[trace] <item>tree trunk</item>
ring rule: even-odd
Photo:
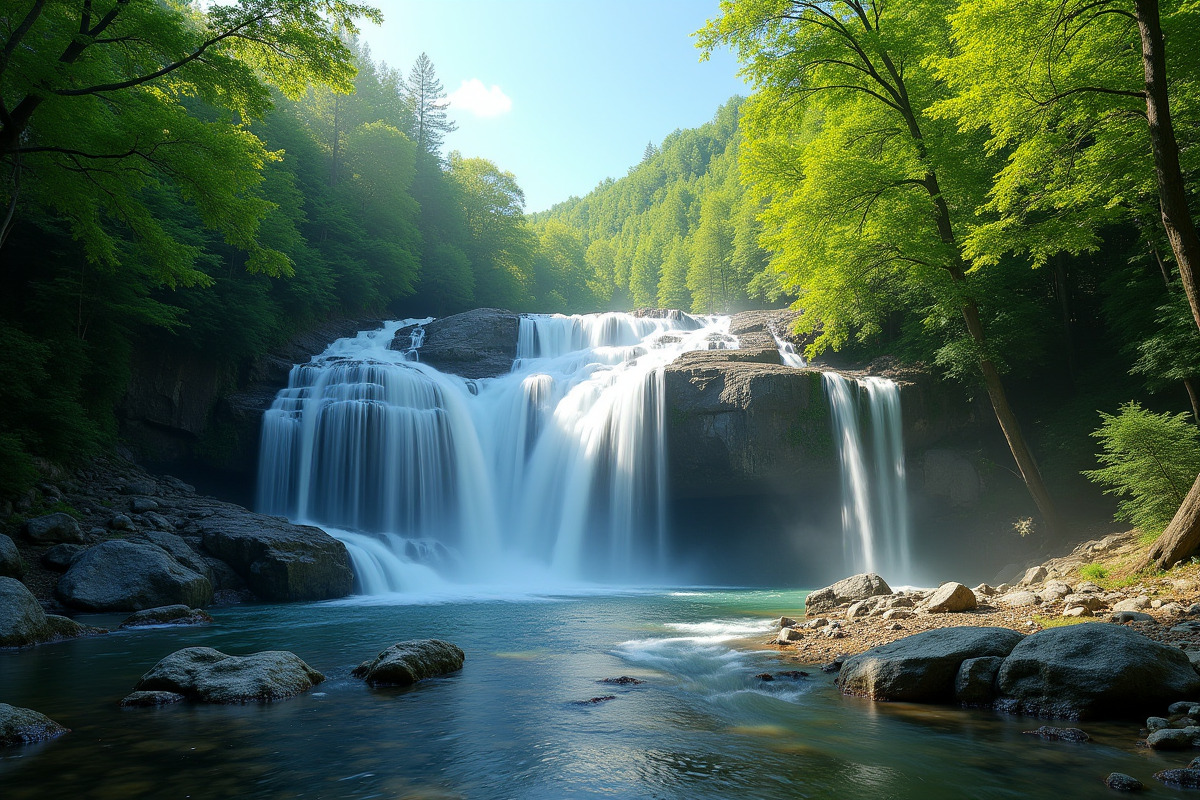
[[[1200,295],[1197,288],[1197,272],[1200,268],[1200,240],[1188,207],[1186,189],[1179,162],[1179,149],[1172,123],[1166,74],[1165,51],[1160,23],[1158,0],[1134,0],[1142,46],[1148,123],[1164,230],[1171,245],[1196,324],[1200,329]]]
[[[1188,207],[1185,185],[1179,162],[1179,151],[1170,112],[1164,48],[1157,0],[1134,0],[1142,46],[1148,122],[1164,229],[1171,245],[1196,324],[1200,329],[1200,296],[1197,291],[1196,272],[1200,265],[1200,241]],[[1200,477],[1198,477],[1172,521],[1151,549],[1147,562],[1166,568],[1192,555],[1200,544]]]
[[[1012,410],[999,372],[991,359],[984,357],[979,362],[988,394],[996,416],[1029,492],[1039,510],[1050,533],[1054,534],[1061,530],[1061,520],[1032,453],[1029,449],[1015,414]],[[977,307],[973,300],[968,300],[962,307],[963,316],[973,340],[981,347],[986,343]]]
[[[1186,377],[1182,382],[1186,390],[1192,407],[1193,415],[1193,422],[1200,426],[1200,396],[1198,396],[1196,387],[1192,379]]]
[[[1153,565],[1165,570],[1194,553],[1200,546],[1200,476],[1190,490],[1179,510],[1167,528],[1150,549],[1143,567]]]

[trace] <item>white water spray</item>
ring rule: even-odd
[[[664,319],[617,314],[522,317],[513,371],[501,377],[468,381],[416,361],[424,331],[415,328],[407,353],[387,349],[398,330],[428,320],[408,320],[340,341],[291,373],[289,384],[264,417],[258,503],[260,510],[322,525],[349,546],[363,592],[374,593],[424,589],[447,576],[477,582],[520,582],[532,573],[541,581],[587,578],[625,581],[662,576],[667,554],[665,413],[662,369],[683,351],[737,346],[726,318],[702,318],[676,313]]]

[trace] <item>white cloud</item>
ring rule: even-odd
[[[496,117],[512,110],[512,100],[494,83],[489,89],[478,79],[463,80],[460,87],[448,97],[451,107],[467,111],[479,117]]]

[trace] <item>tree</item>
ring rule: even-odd
[[[1185,171],[1196,171],[1196,147],[1181,148],[1172,116],[1172,99],[1189,107],[1200,99],[1194,59],[1200,43],[1200,7],[1188,2],[1167,1],[1163,18],[1158,0],[966,0],[952,17],[957,56],[944,60],[938,70],[958,91],[937,113],[958,118],[963,129],[988,129],[992,151],[1011,151],[990,204],[1000,217],[967,247],[980,255],[1005,247],[1028,249],[1043,258],[1059,249],[1077,251],[1094,244],[1096,226],[1116,215],[1146,219],[1159,216],[1196,326],[1200,330],[1200,242],[1189,206]],[[1200,475],[1179,514],[1151,551],[1151,558],[1164,568],[1191,554],[1200,544]],[[1003,243],[1003,237],[1031,221],[1026,233]],[[1169,52],[1163,30],[1171,31]]]
[[[433,63],[423,51],[418,57],[404,83],[407,102],[412,119],[412,137],[420,152],[435,156],[439,153],[446,135],[458,129],[457,125],[448,119],[447,110],[449,104],[443,85],[437,77]]]
[[[512,173],[500,170],[493,162],[480,158],[465,158],[456,151],[449,157],[449,174],[457,190],[469,238],[464,245],[471,262],[475,278],[475,297],[478,302],[509,307],[522,307],[528,302],[532,280],[531,267],[536,241],[524,218],[524,195]]]
[[[94,262],[116,267],[120,259],[114,228],[125,228],[153,253],[158,280],[170,284],[206,283],[206,275],[192,267],[198,251],[174,239],[143,194],[158,185],[173,185],[209,227],[221,232],[227,242],[249,253],[247,268],[277,275],[291,271],[283,254],[260,245],[255,234],[271,204],[251,192],[265,164],[276,158],[245,125],[271,108],[271,86],[297,98],[311,81],[349,90],[354,71],[351,55],[336,31],[354,31],[356,18],[381,19],[373,7],[334,0],[245,0],[201,9],[186,3],[18,1],[0,48],[0,158],[8,175],[0,221],[0,247],[7,238],[22,206],[47,208],[69,221],[71,232]]]
[[[965,329],[965,339],[1019,470],[1048,527],[1058,526],[1057,512],[1009,401],[976,292],[973,264],[963,247],[963,234],[971,225],[989,174],[976,142],[924,115],[930,104],[944,97],[944,88],[927,65],[930,58],[941,53],[950,32],[942,4],[930,0],[898,6],[870,0],[725,0],[721,15],[698,33],[706,53],[722,45],[734,48],[757,89],[750,105],[758,130],[778,152],[789,152],[794,160],[760,176],[772,184],[777,198],[765,215],[765,241],[776,253],[776,263],[801,296],[807,328],[820,331],[814,350],[844,341],[856,326],[869,335],[897,302],[925,306],[928,319],[953,308]],[[743,143],[751,148],[756,136],[744,134]]]

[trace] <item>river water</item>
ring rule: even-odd
[[[1159,754],[1136,748],[1137,724],[1085,724],[1094,741],[1087,744],[1050,743],[1021,733],[1045,722],[950,708],[876,703],[839,696],[830,676],[810,668],[810,677],[763,682],[754,675],[797,666],[753,645],[769,638],[769,618],[802,609],[804,593],[689,589],[544,596],[408,597],[402,605],[352,599],[318,604],[256,605],[214,609],[215,626],[147,629],[0,653],[0,701],[40,710],[74,730],[55,742],[0,751],[0,797],[6,798],[459,798],[545,800],[580,797],[631,798],[1079,798],[1108,796],[1101,779],[1111,771],[1125,771],[1158,788],[1152,772],[1186,764],[1189,754]],[[157,660],[179,648],[204,644],[234,655],[268,649],[292,650],[328,676],[312,693],[276,704],[121,710],[117,702]],[[370,689],[348,676],[352,667],[398,640],[439,637],[460,645],[468,656],[462,672],[404,689]],[[641,678],[641,685],[615,687],[597,681],[622,676]],[[95,614],[83,621],[116,626],[120,616]],[[615,698],[599,703],[580,702],[607,695]]]

